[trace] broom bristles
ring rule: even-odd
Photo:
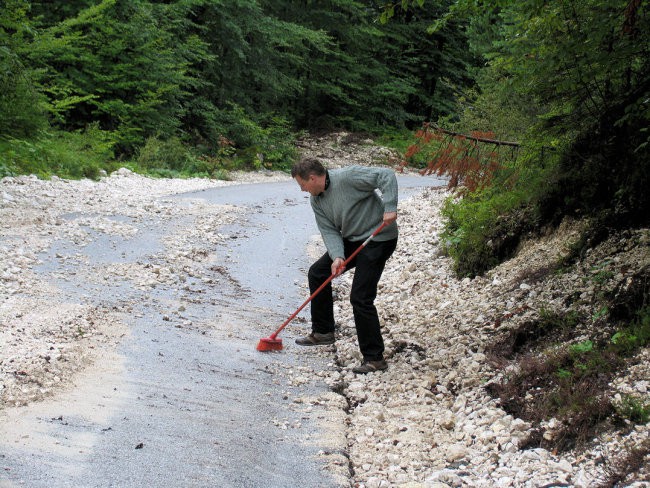
[[[274,338],[268,337],[270,338],[264,338],[260,340],[257,346],[257,350],[262,352],[273,351],[278,351],[283,349],[282,340],[280,339]]]

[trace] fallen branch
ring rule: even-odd
[[[431,127],[435,130],[451,136],[458,137],[475,141],[484,143],[488,143],[498,145],[516,147],[520,147],[520,144],[516,142],[503,141],[472,136],[456,132],[441,128],[437,126]]]

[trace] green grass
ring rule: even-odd
[[[124,160],[115,156],[113,134],[99,129],[97,125],[91,125],[86,130],[71,132],[51,129],[32,139],[0,138],[0,177],[32,174],[44,179],[54,176],[69,179],[87,178],[97,180],[104,172],[109,173],[121,167],[126,167],[137,173],[144,174],[154,177],[175,178],[200,177],[206,178],[227,179],[229,171],[266,169],[288,171],[297,157],[297,151],[292,134],[280,131],[275,125],[260,134],[260,143],[246,148],[219,148],[215,155],[209,152],[201,153],[199,148],[192,148],[178,138],[163,140],[156,137],[149,137],[132,158]]]
[[[401,154],[405,154],[406,150],[414,141],[412,132],[404,130],[405,131],[400,131],[388,132],[380,135],[374,140],[379,144],[397,151]]]
[[[102,170],[109,172],[117,168],[112,148],[113,144],[108,134],[100,130],[95,126],[91,126],[87,130],[74,132],[52,131],[42,133],[39,138],[30,140],[10,139],[0,139],[0,177],[24,174],[34,174],[42,178],[47,178],[54,175],[64,178],[77,179],[84,178],[97,179],[100,175]]]
[[[625,322],[611,325],[609,337],[583,338],[579,324],[583,320],[589,321],[592,317],[585,315],[582,319],[574,314],[556,314],[542,310],[538,322],[532,325],[526,324],[518,331],[514,331],[501,343],[495,345],[493,351],[498,357],[509,358],[516,352],[517,370],[497,383],[490,384],[488,389],[492,395],[498,398],[507,412],[536,424],[555,417],[563,424],[561,435],[551,440],[543,439],[541,429],[536,429],[527,446],[541,446],[563,450],[586,442],[603,429],[617,425],[621,419],[638,424],[646,424],[650,419],[650,403],[647,397],[628,396],[615,400],[611,387],[611,380],[627,367],[628,360],[650,343],[650,305],[644,305],[648,302],[647,289],[643,288],[642,306]],[[518,340],[518,350],[505,348],[514,338]],[[582,337],[579,341],[571,340],[578,335]],[[599,330],[603,330],[605,323],[600,323]]]
[[[646,305],[638,311],[635,318],[630,325],[618,331],[612,336],[609,348],[620,355],[628,355],[643,347],[647,346],[650,342],[650,305]]]
[[[628,395],[622,397],[620,402],[615,404],[616,412],[622,417],[636,424],[644,425],[650,421],[650,401],[645,401],[642,399]]]

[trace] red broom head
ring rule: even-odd
[[[260,339],[260,340],[257,346],[257,350],[262,352],[275,351],[283,350],[282,339],[275,338],[271,336],[271,337],[264,338]]]

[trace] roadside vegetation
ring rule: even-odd
[[[420,168],[423,173],[447,174],[455,194],[442,209],[447,220],[442,237],[459,277],[476,277],[514,255],[523,241],[555,232],[563,221],[582,220],[582,236],[552,267],[517,279],[524,286],[532,281],[552,282],[564,273],[584,276],[595,295],[588,299],[558,289],[558,296],[566,295],[562,309],[544,306],[536,312],[538,318],[510,329],[497,327],[495,339],[487,351],[495,367],[495,376],[487,385],[488,392],[513,416],[530,421],[534,432],[521,449],[543,447],[555,452],[582,448],[603,432],[623,434],[650,421],[650,400],[647,395],[613,395],[613,381],[646,357],[650,339],[650,245],[645,237],[650,220],[650,61],[650,5],[640,1],[480,2],[456,1],[432,29],[442,28],[450,19],[464,19],[472,53],[483,61],[481,69],[473,71],[476,83],[458,97],[459,112],[425,123],[415,134],[401,164]],[[610,478],[604,486],[613,486],[648,462],[650,442],[632,448],[616,465],[609,466]],[[617,254],[638,247],[641,256],[631,277],[623,284],[615,279],[623,270],[617,268]],[[613,240],[621,243],[597,261],[584,268],[595,250]],[[412,1],[409,8],[417,9],[422,2]]]

